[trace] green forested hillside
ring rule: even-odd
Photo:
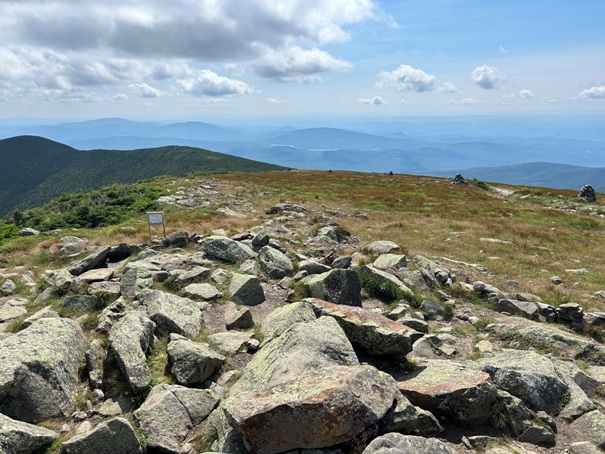
[[[249,172],[280,170],[281,167],[192,147],[174,146],[133,150],[100,150],[80,151],[62,144],[40,137],[32,136],[19,136],[0,141],[0,217],[16,209],[24,209],[40,205],[64,194],[99,188],[115,183],[129,183],[162,175],[180,176],[190,172],[217,173],[242,171]]]

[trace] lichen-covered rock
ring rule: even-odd
[[[261,330],[264,337],[264,344],[277,337],[296,323],[311,321],[317,319],[312,304],[308,302],[303,301],[286,305],[273,310],[266,318],[263,323]]]
[[[193,283],[184,287],[181,292],[185,297],[197,299],[205,301],[210,301],[215,300],[222,297],[223,293],[219,291],[216,287],[208,283]]]
[[[62,293],[67,291],[76,279],[67,269],[61,269],[59,270],[50,272],[44,280],[45,284],[49,286],[54,288],[56,292]]]
[[[253,337],[251,332],[228,331],[229,332],[221,332],[213,334],[208,337],[208,341],[214,345],[219,350],[232,355],[241,351]]]
[[[271,278],[278,279],[291,275],[294,271],[292,263],[286,255],[276,249],[269,246],[266,246],[259,250],[259,257],[258,257],[260,265],[264,272],[268,274]]]
[[[190,299],[157,290],[144,289],[139,293],[138,298],[142,306],[146,308],[147,314],[150,319],[154,321],[159,332],[166,334],[175,333],[187,336],[196,336],[199,332],[203,325],[203,319],[202,314],[196,303]]]
[[[171,334],[169,343],[167,349],[170,370],[176,379],[178,384],[186,386],[196,386],[201,384],[215,373],[225,363],[225,357],[219,354],[203,343],[199,343],[191,341],[184,337],[175,334]]]
[[[331,267],[311,259],[307,259],[298,263],[298,268],[300,271],[304,271],[308,273],[308,275],[321,274],[330,271]]]
[[[234,273],[229,286],[229,291],[232,301],[238,304],[249,306],[254,306],[262,303],[265,299],[265,295],[259,280],[256,276]]]
[[[391,241],[385,240],[378,240],[366,245],[364,249],[372,253],[387,254],[399,251],[400,247],[395,243]]]
[[[403,357],[412,350],[413,343],[423,335],[400,323],[391,320],[383,316],[359,307],[355,307],[330,303],[319,299],[306,299],[313,306],[317,316],[329,316],[335,318],[353,345],[356,345],[369,354],[374,355],[391,355]]]
[[[396,432],[404,434],[419,435],[427,437],[443,432],[443,428],[432,414],[416,407],[399,391],[395,397],[395,402],[379,423],[379,433],[384,434],[392,432]]]
[[[361,306],[362,301],[361,294],[361,283],[358,275],[355,271],[342,269],[335,269],[328,272],[317,275],[306,276],[300,283],[307,288],[311,297],[320,299],[334,303],[353,306]]]
[[[593,411],[585,414],[574,421],[570,426],[572,428],[578,431],[588,440],[592,442],[602,449],[605,449],[605,414],[598,410]]]
[[[368,276],[375,282],[379,285],[388,285],[393,286],[397,289],[403,294],[408,295],[413,295],[413,292],[401,281],[396,277],[389,273],[370,265],[365,265],[360,268],[360,274]]]
[[[99,304],[99,300],[96,296],[92,295],[73,295],[65,298],[62,303],[62,307],[66,308],[71,309],[77,312],[84,312],[94,308]]]
[[[143,452],[134,430],[128,421],[123,418],[114,418],[103,422],[89,432],[75,436],[69,440],[62,443],[64,449],[66,454],[80,454],[84,453],[105,454],[138,454]]]
[[[251,311],[248,307],[242,307],[238,306],[232,302],[227,302],[225,306],[225,325],[228,330],[244,330],[252,328],[254,326],[254,322]]]
[[[522,301],[507,299],[500,299],[496,305],[496,311],[501,312],[505,312],[514,315],[520,315],[525,316],[531,319],[537,319],[540,313],[540,309],[535,302],[527,301]]]
[[[212,236],[205,238],[202,244],[202,249],[206,257],[220,260],[231,263],[241,263],[248,259],[254,258],[255,254],[253,250],[244,244],[226,237],[220,236]]]
[[[491,406],[496,400],[496,389],[487,373],[474,370],[463,364],[445,360],[429,360],[426,365],[419,368],[407,376],[405,380],[398,382],[399,388],[404,395],[415,405],[430,411],[437,415],[446,415],[461,424],[484,424],[489,421],[491,414]]]
[[[153,335],[156,324],[153,321],[139,313],[133,312],[129,312],[112,327],[109,333],[109,338],[113,352],[120,368],[134,393],[137,394],[147,390],[151,384],[152,378],[149,368],[146,362],[146,354],[148,353],[153,342]]]
[[[149,270],[142,266],[136,266],[135,264],[140,262],[134,262],[134,264],[129,264],[125,269],[120,280],[120,291],[123,296],[130,298],[135,298],[141,290],[151,288],[153,284],[153,279],[152,274]]]
[[[12,418],[34,423],[50,418],[70,415],[73,408],[77,385],[79,380],[78,371],[87,347],[87,340],[78,324],[70,319],[58,318],[47,318],[39,320],[24,330],[0,341],[0,412]]]
[[[163,384],[153,387],[146,400],[134,413],[142,429],[147,434],[148,448],[157,450],[161,452],[178,452],[181,444],[191,429],[209,415],[218,403],[219,397],[215,392],[210,390],[192,389],[177,385],[170,385]]]
[[[373,263],[374,267],[381,270],[394,269],[399,269],[407,267],[407,259],[405,255],[397,254],[381,254]]]
[[[521,399],[532,409],[537,411],[543,410],[550,414],[557,414],[563,407],[568,391],[568,387],[559,377],[552,361],[541,355],[529,351],[506,350],[492,354],[493,356],[479,359],[472,364],[482,368],[485,372],[489,373],[493,381],[498,387]]]
[[[210,277],[211,272],[209,268],[204,267],[200,266],[197,266],[192,269],[184,272],[178,275],[178,277],[174,280],[174,284],[178,286],[185,286],[194,283],[199,283],[204,280]]]
[[[350,440],[369,426],[378,422],[392,405],[398,388],[393,378],[371,366],[334,366],[322,370],[305,372],[287,381],[247,394],[232,395],[222,406],[232,426],[243,434],[252,452],[271,454],[297,449],[310,449],[326,447]]]
[[[89,255],[83,259],[70,266],[68,270],[73,276],[78,276],[89,270],[101,267],[103,265],[104,265],[109,255],[111,248],[106,246],[100,247],[94,252]]]
[[[0,452],[10,454],[27,454],[35,452],[51,444],[59,435],[54,431],[41,427],[12,419],[0,413]]]
[[[44,318],[58,318],[60,317],[59,313],[53,310],[51,306],[46,306],[25,319],[22,324],[22,328],[26,328],[30,326],[38,320]]]
[[[317,371],[323,368],[338,365],[357,365],[359,362],[351,344],[342,329],[332,317],[322,317],[313,321],[297,323],[293,325],[279,336],[266,344],[257,352],[244,370],[242,377],[231,389],[231,395],[244,392],[252,392],[290,380],[307,371]]]
[[[403,453],[426,454],[452,454],[448,447],[438,440],[431,438],[426,438],[410,435],[404,435],[397,433],[389,433],[373,440],[366,448],[362,454],[396,454]]]

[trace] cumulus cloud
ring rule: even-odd
[[[483,65],[474,69],[471,75],[473,82],[483,89],[494,89],[498,88],[501,82],[502,77],[498,69],[494,67],[486,65]]]
[[[316,48],[308,50],[303,49],[299,47],[296,47],[275,52],[270,51],[260,60],[252,65],[253,71],[261,77],[282,82],[318,82],[320,78],[319,74],[331,71],[347,71],[352,67],[350,63],[335,58],[326,52]]]
[[[524,89],[519,92],[519,97],[524,98],[535,98],[536,96],[536,94],[532,91],[528,89]]]
[[[447,82],[443,84],[437,89],[437,93],[441,93],[458,94],[460,93],[459,89],[453,84],[449,82]]]
[[[583,90],[579,93],[579,97],[583,99],[593,99],[597,100],[601,99],[605,99],[605,85],[598,86],[594,86],[590,88]]]
[[[375,96],[372,98],[358,98],[357,101],[359,104],[372,105],[383,105],[388,103],[381,97],[379,96]]]
[[[249,85],[242,81],[221,76],[209,70],[201,70],[191,78],[179,80],[179,86],[187,93],[197,96],[202,96],[219,97],[231,95],[247,95],[252,93],[253,89]]]
[[[435,76],[428,74],[422,70],[411,66],[402,64],[396,69],[390,72],[382,71],[378,76],[377,88],[384,88],[390,86],[395,86],[400,91],[426,92],[434,90]]]
[[[163,93],[159,90],[145,83],[139,83],[135,84],[130,85],[131,90],[141,97],[148,98],[154,98],[163,96]]]

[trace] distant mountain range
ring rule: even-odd
[[[128,183],[163,175],[181,176],[193,171],[212,173],[239,171],[251,172],[277,170],[283,170],[283,167],[272,165],[197,148],[181,146],[169,146],[157,148],[128,150],[99,150],[81,151],[74,148],[45,138],[34,136],[18,136],[0,141],[0,217],[17,208],[23,209],[39,205],[63,194],[98,188],[114,183]]]
[[[227,127],[200,121],[176,122],[148,122],[111,118],[80,122],[43,122],[24,119],[0,120],[0,137],[28,134],[43,136],[79,150],[113,149],[126,150],[171,146],[175,145],[208,149],[231,155],[293,168],[326,170],[335,169],[375,172],[389,172],[452,176],[461,169],[470,169],[479,179],[575,189],[587,183],[603,189],[599,181],[600,167],[605,167],[605,115],[547,116],[490,116],[300,119],[284,125],[283,120],[259,120],[257,124],[232,121]]]

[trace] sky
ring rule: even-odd
[[[232,116],[262,117],[365,115],[379,116],[415,115],[554,113],[605,113],[605,4],[604,0],[311,0],[0,0],[0,118],[23,117],[83,119],[109,117],[145,119],[207,119]]]

